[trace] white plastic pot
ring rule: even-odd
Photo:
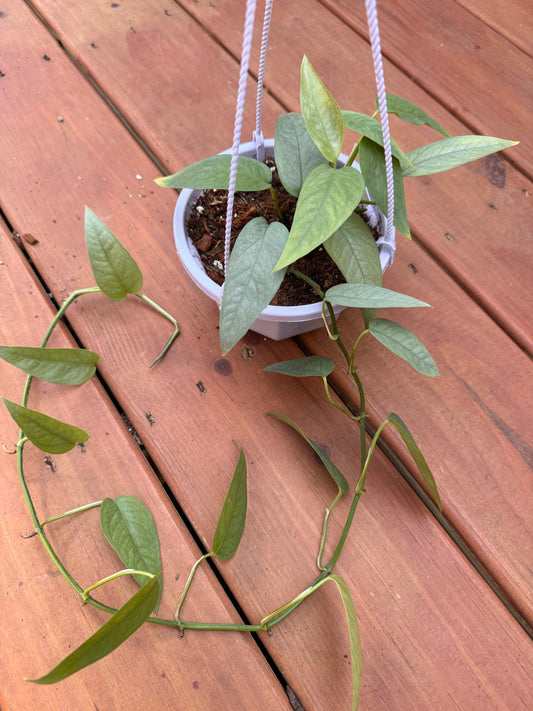
[[[198,190],[182,189],[175,208],[173,225],[175,242],[179,257],[188,275],[202,291],[220,306],[222,298],[222,288],[207,276],[199,254],[186,232],[186,224],[195,202],[202,191]],[[313,304],[294,306],[267,306],[253,324],[251,330],[275,340],[280,340],[301,334],[319,328],[323,325],[322,316],[322,301]],[[377,225],[381,237],[378,243],[382,270],[392,263],[395,245],[394,236],[388,242],[384,242],[387,221],[382,212],[375,206],[369,205],[367,209],[371,223]],[[256,147],[254,142],[241,144],[239,153],[249,157],[256,157]],[[274,139],[267,139],[265,143],[266,155],[274,157]],[[339,162],[346,162],[347,156],[341,154]],[[362,199],[369,199],[369,195],[365,192]],[[231,148],[221,153],[231,153]],[[336,313],[343,309],[336,306]]]

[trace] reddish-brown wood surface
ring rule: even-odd
[[[245,360],[238,351],[219,359],[215,307],[192,286],[177,263],[171,239],[172,194],[151,186],[158,170],[22,1],[0,19],[8,38],[0,63],[5,124],[0,140],[4,162],[0,172],[2,209],[17,232],[34,234],[39,243],[27,247],[46,284],[58,299],[91,281],[83,244],[83,205],[90,205],[133,253],[145,273],[144,291],[179,318],[183,332],[167,359],[147,374],[146,366],[168,335],[168,325],[133,299],[116,306],[97,296],[74,306],[69,320],[81,342],[102,354],[101,376],[126,412],[200,538],[209,545],[236,454],[231,438],[241,441],[250,462],[250,509],[243,544],[233,563],[220,568],[227,584],[253,622],[310,583],[323,511],[334,493],[304,445],[283,427],[262,417],[268,408],[285,411],[328,448],[340,467],[349,472],[357,455],[357,434],[337,413],[325,412],[318,382],[287,382],[260,372],[266,364],[302,353],[293,342],[273,343],[249,334]],[[376,456],[351,541],[338,568],[349,581],[360,620],[364,654],[362,709],[526,709],[532,705],[530,639],[383,455]],[[531,581],[526,570],[531,524],[524,504],[531,481],[518,433],[531,433],[531,416],[523,404],[532,373],[519,349],[416,244],[403,247],[389,285],[433,302],[437,308],[408,322],[435,353],[444,375],[439,382],[411,379],[398,363],[377,380],[366,376],[374,413],[395,409],[407,419],[431,462],[445,497],[445,513],[497,579],[508,578],[505,592],[525,616]],[[37,541],[15,541],[19,531],[27,528],[12,459],[6,454],[2,474],[8,492],[2,513],[3,586],[10,604],[1,612],[3,661],[0,700],[2,711],[38,704],[40,708],[137,708],[145,702],[140,679],[149,686],[148,702],[158,708],[284,708],[281,687],[251,641],[238,635],[187,634],[182,641],[162,630],[142,630],[117,654],[53,690],[37,689],[20,680],[48,669],[50,648],[58,659],[63,649],[88,635],[98,614],[78,608],[64,581],[55,578]],[[161,164],[177,168],[230,142],[236,62],[176,4],[87,2],[75,16],[67,3],[41,1],[40,10]],[[169,590],[168,615],[179,589],[173,571],[184,575],[197,552],[148,468],[139,459],[104,393],[92,385],[57,402],[60,413],[91,430],[96,461],[90,479],[79,476],[75,462],[67,458],[56,489],[43,488],[41,505],[55,511],[72,507],[71,497],[94,498],[127,491],[147,500],[161,527]],[[340,603],[333,590],[323,589],[262,641],[307,710],[349,706],[348,644]],[[30,285],[21,254],[7,243],[2,252],[2,338],[36,344],[35,313],[44,327],[46,308],[38,289]],[[272,65],[286,57],[287,76],[272,82],[271,92],[296,109],[296,58],[307,48],[285,12],[285,31],[293,30],[294,47],[273,41]],[[195,586],[187,616],[208,619],[236,616],[220,589],[207,574]],[[78,528],[73,520],[55,535],[79,574],[112,556],[92,560],[88,546],[76,553],[74,532],[93,531],[92,511]],[[8,365],[0,370],[3,394],[16,400],[22,381]],[[216,16],[224,38],[240,35],[240,13]],[[517,298],[508,307],[525,334],[527,306]],[[439,224],[438,205],[417,228],[422,238]],[[346,29],[322,9],[317,31],[327,36],[332,24]],[[382,354],[363,351],[362,371],[381,363]],[[326,63],[317,37],[318,68],[333,77],[334,64]],[[480,171],[466,172],[465,189],[480,183]],[[268,96],[265,105],[267,126],[278,109]],[[304,340],[316,352],[325,345],[319,334]],[[117,452],[108,460],[106,432],[112,432]],[[43,402],[57,390],[47,386],[35,396]],[[317,20],[318,4],[308,3],[308,16]],[[497,292],[484,287],[486,301],[497,301]],[[213,82],[212,67],[223,76],[222,88]],[[229,16],[235,25],[229,33],[220,22]],[[16,432],[3,414],[2,432]],[[342,519],[342,506],[332,524],[332,535]],[[34,636],[37,619],[47,639]],[[46,663],[27,669],[41,654]],[[504,230],[501,206],[495,223]],[[100,401],[105,420],[94,417]],[[18,582],[34,581],[29,593]],[[37,457],[34,471],[46,469]],[[365,78],[368,99],[374,90]],[[150,667],[142,659],[149,648]]]

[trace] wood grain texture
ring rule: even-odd
[[[237,633],[229,641],[223,634],[185,635],[181,640],[176,630],[147,624],[108,658],[53,687],[36,686],[24,680],[46,673],[109,618],[107,614],[82,605],[79,598],[57,571],[37,538],[22,538],[32,527],[18,481],[15,457],[0,449],[2,506],[0,521],[1,577],[0,643],[2,650],[0,677],[0,705],[6,711],[37,707],[46,711],[96,708],[130,710],[147,705],[160,709],[173,709],[178,698],[185,709],[228,708],[291,708],[281,686],[251,638]],[[47,456],[27,444],[25,451],[27,480],[41,520],[109,496],[135,495],[148,506],[157,522],[163,564],[164,592],[159,615],[171,619],[188,573],[200,553],[113,406],[93,380],[79,388],[57,386],[35,381],[29,406],[85,429],[91,434],[88,444],[67,454]],[[4,228],[0,232],[2,315],[0,322],[0,342],[21,345],[37,345],[54,313]],[[46,526],[49,537],[60,558],[83,587],[124,568],[101,534],[97,509]],[[242,622],[213,576],[203,569],[198,577],[196,594],[187,603],[187,613],[201,617],[207,615],[226,621]],[[24,374],[3,362],[0,366],[0,391],[3,396],[19,402],[24,384]],[[135,592],[136,584],[123,578],[94,594],[100,601],[119,607]],[[2,404],[0,412],[1,441],[10,449],[19,432]],[[54,337],[53,346],[62,347],[75,345],[65,335]],[[212,655],[224,661],[218,666],[212,664]]]
[[[529,56],[533,56],[533,16],[528,0],[511,0],[504,4],[494,0],[457,0],[461,5],[474,15],[479,18],[493,29],[507,38]]]
[[[357,434],[335,413],[323,410],[319,383],[288,382],[262,372],[264,365],[300,354],[294,343],[271,343],[250,333],[245,339],[247,350],[219,358],[215,306],[195,290],[179,268],[170,237],[173,195],[150,187],[157,170],[112,113],[57,50],[53,41],[21,7],[15,36],[24,36],[24,52],[10,54],[11,67],[21,86],[5,84],[16,98],[0,140],[10,173],[4,208],[17,231],[33,233],[39,242],[29,247],[33,260],[57,298],[90,281],[82,234],[83,204],[89,204],[116,233],[143,267],[146,293],[177,315],[184,330],[171,354],[148,375],[145,368],[168,336],[168,325],[133,300],[114,306],[97,297],[75,305],[70,319],[79,339],[102,354],[102,376],[125,410],[202,540],[211,538],[235,460],[234,437],[240,440],[250,461],[250,512],[241,549],[232,563],[221,567],[222,575],[252,621],[301,591],[314,576],[317,541],[325,508],[335,493],[306,447],[289,430],[263,417],[266,409],[278,409],[294,417],[316,439],[329,447],[332,457],[349,473],[357,456]],[[529,639],[386,460],[378,454],[368,483],[369,495],[363,499],[351,543],[344,553],[338,569],[348,578],[360,617],[365,652],[362,709],[529,708],[532,700],[527,674]],[[343,708],[350,698],[347,638],[336,593],[325,588],[263,641],[307,709]],[[202,108],[226,132],[232,120],[211,103]],[[188,614],[210,617],[214,611],[202,596]],[[231,687],[242,678],[236,670],[229,693],[238,701],[247,698]],[[413,394],[422,408],[431,402],[426,392]],[[208,641],[202,653],[220,656],[219,648]],[[221,689],[227,687],[222,667],[214,665]],[[331,534],[337,533],[345,503],[332,523]],[[198,107],[190,104],[182,109],[195,117]],[[203,711],[213,708],[208,700],[197,705]],[[223,651],[232,654],[233,638]],[[51,62],[42,61],[42,52],[53,58]],[[457,295],[461,307],[470,301]]]

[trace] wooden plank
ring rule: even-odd
[[[285,693],[251,637],[234,634],[229,655],[226,638],[216,633],[179,638],[177,630],[147,624],[111,656],[52,688],[28,683],[25,679],[42,676],[108,619],[107,614],[85,606],[58,573],[38,539],[21,537],[32,528],[19,483],[15,458],[2,449],[0,473],[3,505],[0,520],[0,554],[2,562],[0,626],[2,661],[0,672],[0,703],[3,711],[38,708],[48,711],[89,708],[112,709],[173,708],[178,698],[185,709],[291,708]],[[164,591],[159,615],[171,619],[191,565],[201,554],[101,387],[92,381],[79,388],[55,386],[34,381],[30,406],[86,429],[91,435],[86,447],[61,456],[47,456],[28,445],[25,450],[27,480],[41,520],[91,502],[126,494],[137,496],[148,506],[157,522],[163,563]],[[0,281],[2,292],[0,342],[21,345],[37,345],[53,315],[50,304],[30,273],[10,237],[0,229]],[[97,509],[48,525],[48,534],[60,558],[82,586],[87,586],[123,567],[101,534]],[[194,598],[187,602],[188,613],[201,617],[207,613],[227,621],[242,622],[213,575],[201,570]],[[0,393],[9,399],[20,402],[25,375],[2,361],[0,368]],[[110,605],[121,606],[135,591],[135,584],[123,578],[94,596]],[[2,404],[0,411],[2,442],[9,449],[16,440],[18,430]],[[52,341],[56,348],[75,345],[63,334]],[[219,667],[213,664],[213,657],[223,661]]]
[[[17,165],[23,163],[26,176],[42,171],[48,180],[32,187],[31,196],[13,187],[6,196],[6,209],[18,230],[35,234],[40,241],[32,249],[32,258],[57,296],[88,280],[80,219],[84,202],[93,206],[143,265],[146,291],[170,311],[178,310],[184,322],[178,349],[147,377],[144,367],[167,334],[166,324],[150,313],[140,319],[136,302],[110,307],[96,300],[76,306],[70,318],[79,337],[102,353],[102,374],[121,402],[204,542],[210,539],[236,454],[230,438],[238,436],[250,458],[250,509],[244,544],[233,563],[223,567],[224,576],[253,621],[306,586],[314,574],[315,546],[307,543],[319,533],[325,505],[334,494],[332,487],[322,494],[322,473],[305,447],[283,428],[263,421],[263,412],[271,407],[295,416],[314,438],[329,444],[333,457],[348,471],[352,465],[354,432],[337,417],[322,413],[318,384],[289,383],[281,388],[260,369],[266,364],[299,353],[292,343],[272,344],[254,336],[246,340],[256,357],[244,361],[236,351],[222,363],[218,357],[215,307],[194,289],[177,268],[168,232],[172,197],[162,191],[150,191],[148,180],[155,171],[147,159],[105,107],[56,56],[53,73],[37,60],[40,51],[52,52],[53,43],[24,15],[25,54],[30,58],[21,72],[27,96],[42,85],[42,104],[33,106],[32,120],[24,119],[28,105],[14,103],[4,141],[14,187],[24,184]],[[349,579],[360,614],[365,651],[365,674],[362,707],[383,709],[411,703],[411,708],[528,708],[531,700],[524,668],[530,641],[382,456],[378,455],[369,482],[376,496],[365,501],[352,547],[345,551],[339,569]],[[348,702],[347,640],[341,621],[341,603],[325,589],[264,641],[307,708],[340,707]],[[60,127],[50,119],[50,106],[61,105],[75,90],[78,102],[70,104]],[[150,427],[145,414],[150,411],[156,424]],[[139,192],[130,190],[139,174]],[[91,105],[90,121],[84,108]]]
[[[528,0],[510,0],[504,4],[494,0],[481,1],[477,0],[457,0],[461,5],[474,15],[479,18],[497,32],[501,34],[527,54],[533,56],[533,14]]]
[[[167,100],[169,83],[180,92],[170,97],[184,117],[198,104],[197,85],[190,43],[185,42],[182,31],[195,37],[188,17],[173,9],[170,18],[143,3],[134,13],[104,3],[81,23],[69,2],[40,0],[39,6],[63,41],[105,90],[119,110],[170,171],[230,145],[233,95],[226,87],[237,77],[237,68],[223,53],[217,62],[211,54],[205,54],[206,65],[218,70],[203,72],[207,83],[220,74],[220,86],[206,85],[205,106],[215,103],[228,122],[222,138],[218,119],[208,128],[208,111],[201,111],[198,121],[176,122],[173,111],[163,112],[159,109]],[[533,353],[533,337],[531,333],[528,284],[533,262],[531,246],[531,199],[533,184],[498,156],[448,173],[406,182],[410,224],[414,234],[435,257],[522,347]],[[298,110],[299,64],[306,51],[341,104],[371,112],[375,93],[370,53],[365,42],[317,2],[307,1],[296,6],[281,5],[276,7],[266,77],[267,89],[291,110]],[[189,2],[186,8],[235,55],[240,53],[243,2],[224,7],[207,2]],[[456,135],[470,131],[390,63],[386,67],[389,91],[410,97]],[[436,138],[433,132],[397,124],[392,129],[405,150]],[[176,71],[159,79],[162,56],[153,48],[173,46],[186,48],[183,63],[176,62]],[[265,99],[264,135],[273,135],[275,110],[268,94]],[[504,134],[519,139],[523,134],[514,117],[507,114]],[[250,93],[244,136],[251,138],[253,97]],[[357,85],[345,78],[357,70]],[[334,55],[328,50],[334,40],[337,49]],[[523,156],[524,145],[512,150]],[[135,17],[135,34],[128,31]],[[201,53],[212,52],[207,42]],[[341,63],[347,74],[338,71]],[[159,37],[157,45],[150,38]],[[310,36],[316,40],[309,46]],[[457,93],[455,103],[461,103]]]
[[[473,132],[504,137],[514,135],[516,140],[525,141],[529,133],[533,111],[533,65],[529,56],[498,32],[480,20],[455,0],[429,4],[414,0],[388,0],[380,5],[380,26],[383,50],[386,56],[441,102]],[[363,35],[368,36],[365,7],[345,0],[324,0],[324,4],[335,12],[347,23]],[[532,178],[531,161],[533,156],[528,146],[523,144],[521,150],[509,155],[507,159]],[[512,18],[512,27],[519,27],[519,16],[511,16],[511,8],[506,7],[507,18]],[[529,41],[531,52],[531,35]]]

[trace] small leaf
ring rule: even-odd
[[[335,482],[343,494],[348,493],[349,487],[346,479],[342,473],[329,458],[321,447],[304,433],[298,425],[288,417],[282,414],[272,411],[265,413],[269,416],[275,417],[284,422],[294,429],[311,447],[320,459]]]
[[[347,620],[350,643],[351,657],[352,685],[352,711],[357,709],[360,694],[362,667],[362,653],[357,615],[350,591],[344,579],[339,574],[331,573],[329,579],[333,580],[336,584],[342,599]]]
[[[422,125],[424,124],[429,126],[446,137],[450,137],[450,133],[440,125],[437,121],[433,119],[423,110],[408,100],[392,94],[387,94],[387,110],[389,114],[395,114],[401,119],[413,125]],[[376,97],[376,107],[379,111],[379,103]]]
[[[159,541],[155,522],[150,512],[143,503],[133,496],[124,495],[114,499],[106,498],[102,503],[100,510],[100,521],[103,533],[110,544],[127,568],[145,571],[154,575],[161,573],[162,569],[161,564]],[[135,575],[136,580],[141,586],[146,584],[147,576]],[[160,576],[159,581],[159,596],[156,602],[156,613],[162,590],[162,580]]]
[[[436,483],[429,467],[423,455],[407,427],[401,418],[396,413],[390,413],[387,419],[389,423],[395,427],[401,436],[405,444],[417,466],[420,473],[440,511],[442,512],[442,506]]]
[[[312,170],[326,160],[322,155],[312,139],[306,127],[302,115],[295,113],[281,114],[276,123],[274,148],[276,167],[281,181],[285,189],[292,195],[297,197],[306,178]]]
[[[85,238],[91,267],[98,286],[107,297],[114,301],[124,300],[128,293],[135,294],[142,288],[143,278],[140,270],[135,261],[108,228],[90,209],[86,207],[85,214]]]
[[[372,197],[385,216],[388,216],[388,199],[385,158],[383,148],[368,138],[363,138],[360,145],[359,156],[360,167],[363,174],[366,186]],[[405,237],[410,237],[410,230],[407,220],[402,171],[400,164],[397,159],[393,157],[394,210],[394,225]]]
[[[246,333],[256,319],[269,304],[278,289],[285,274],[285,270],[273,271],[275,265],[284,249],[288,236],[288,230],[283,224],[275,222],[269,225],[264,218],[255,218],[246,224],[235,242],[228,265],[222,298],[220,318],[220,339],[222,354],[227,353]]]
[[[430,307],[428,304],[413,297],[390,290],[382,287],[369,284],[360,284],[351,283],[347,284],[340,284],[329,289],[326,293],[326,300],[338,305],[347,307],[364,308],[393,308]]]
[[[433,359],[425,347],[417,337],[409,330],[396,322],[386,319],[373,319],[369,324],[369,329],[372,334],[378,341],[392,352],[409,363],[413,368],[422,374],[432,377],[439,376],[439,371]]]
[[[2,399],[13,419],[27,438],[39,449],[50,454],[61,454],[70,451],[76,444],[86,442],[90,436],[84,431],[72,425],[62,422],[37,411],[32,410],[3,398]]]
[[[345,127],[358,133],[374,142],[383,148],[383,136],[381,123],[376,119],[361,113],[350,111],[342,111],[343,120]],[[395,141],[391,137],[391,147],[392,155],[398,159],[400,163],[408,165],[410,161],[407,156],[401,149]]]
[[[0,346],[0,357],[28,374],[39,378],[50,383],[70,385],[79,385],[87,381],[94,375],[99,357],[96,353],[88,350],[73,348],[58,349],[42,348]]]
[[[304,56],[301,67],[300,101],[302,114],[309,133],[322,154],[329,162],[336,163],[342,149],[344,129],[341,111],[332,96],[316,73],[308,59]]]
[[[284,361],[265,367],[263,371],[272,372],[297,377],[307,377],[312,376],[327,377],[332,371],[334,367],[333,361],[329,358],[325,356],[309,356],[307,357]]]
[[[113,651],[137,630],[148,618],[158,598],[159,577],[155,576],[147,583],[95,633],[90,637],[47,674],[37,679],[28,680],[38,684],[55,684],[104,657]]]
[[[246,461],[241,447],[239,457],[227,495],[218,521],[213,540],[213,553],[221,560],[228,560],[234,555],[238,547],[244,530],[247,507],[247,474]]]
[[[210,189],[228,190],[229,184],[231,161],[231,154],[226,154],[210,157],[188,166],[174,175],[156,179],[156,183],[162,187],[179,189],[184,188],[205,190]],[[244,156],[239,156],[237,165],[236,186],[236,191],[258,191],[270,188],[272,180],[272,174],[270,168],[263,163],[255,159]]]
[[[381,287],[382,275],[378,247],[370,229],[361,216],[354,212],[324,244],[329,255],[338,266],[347,282],[353,282],[361,284],[373,284]]]
[[[301,257],[307,254],[327,240],[344,222],[351,214],[359,202],[364,190],[364,181],[359,171],[351,167],[335,169],[326,164],[317,166],[308,176],[301,190],[287,244],[275,268],[277,270],[288,266]]]
[[[499,138],[471,135],[446,138],[410,151],[407,155],[413,165],[412,167],[408,166],[403,168],[403,176],[420,176],[434,174],[445,171],[478,159],[512,146],[519,143]]]

